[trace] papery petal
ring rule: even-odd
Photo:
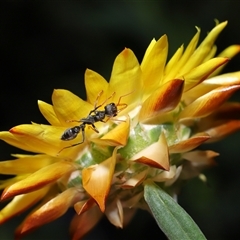
[[[144,102],[140,111],[139,116],[139,121],[145,121],[148,119],[155,117],[161,113],[167,112],[173,110],[178,104],[181,98],[184,85],[184,81],[180,79],[176,79],[168,82],[163,85],[153,92]]]
[[[29,193],[17,196],[0,211],[0,224],[2,224],[11,218],[17,215],[18,215],[28,209],[35,204],[44,197],[49,189],[49,187],[46,187],[39,190]]]
[[[53,107],[56,114],[62,126],[66,126],[75,125],[72,123],[67,122],[70,120],[79,120],[84,117],[86,117],[89,113],[89,111],[93,109],[93,106],[87,102],[82,100],[80,98],[69,91],[65,90],[57,89],[59,90],[54,90],[52,97]]]
[[[70,188],[61,193],[56,197],[52,199],[45,204],[40,208],[28,217],[27,217],[22,226],[17,235],[25,234],[33,229],[39,227],[44,224],[48,223],[58,218],[64,214],[68,209],[71,206],[78,200],[81,199],[81,198],[83,194],[79,192],[77,188]]]
[[[206,130],[206,134],[207,133],[212,137],[206,142],[214,142],[219,140],[236,131],[240,129],[240,120],[234,120],[230,121],[224,122],[222,124],[218,125]]]
[[[56,126],[61,126],[61,122],[60,124],[59,120],[56,115],[52,105],[49,104],[42,101],[38,100],[38,106],[40,111],[45,118],[51,125]]]
[[[172,71],[169,71],[169,74],[165,76],[165,81],[173,79],[177,77],[177,75],[183,75],[182,73],[182,69],[185,65],[189,64],[187,63],[189,59],[195,50],[199,39],[200,33],[200,29],[197,27],[196,26],[197,32],[192,39],[188,45],[181,58],[172,69]]]
[[[96,203],[93,198],[92,198],[78,202],[74,204],[74,208],[77,214],[79,215],[87,211],[95,205]]]
[[[230,60],[227,58],[213,58],[191,70],[189,72],[184,75],[185,83],[184,92],[188,91],[189,90],[204,80],[215,70],[219,67],[227,63]]]
[[[136,154],[129,160],[136,162],[145,164],[152,167],[163,169],[168,171],[170,166],[169,157],[168,147],[166,139],[164,133],[162,132],[160,136],[158,141],[152,144]]]
[[[200,97],[183,109],[179,116],[180,119],[187,118],[205,117],[206,116],[210,114],[222,104],[226,101],[226,99],[230,97],[231,94],[235,91],[240,88],[240,85],[237,85],[233,86],[225,86],[217,88],[206,94]]]
[[[94,105],[96,100],[96,96],[102,91],[104,91],[102,96],[104,100],[106,97],[106,91],[103,90],[108,89],[108,83],[101,75],[94,71],[89,69],[88,68],[85,72],[85,85],[87,97],[87,101],[92,105]]]
[[[40,169],[39,171],[33,173],[33,174],[26,178],[21,181],[17,182],[9,187],[3,191],[1,198],[1,200],[3,200],[14,196],[17,195],[34,191],[43,187],[53,182],[54,182],[65,174],[66,174],[76,169],[76,167],[73,163],[64,161],[65,162],[60,162],[54,163],[50,165]]]
[[[130,128],[130,121],[129,117],[127,117],[126,122],[123,122],[118,125],[112,130],[105,134],[102,138],[99,139],[95,138],[91,139],[92,142],[102,145],[113,146],[125,146],[127,142],[129,134]]]
[[[219,156],[220,155],[216,152],[209,150],[205,151],[197,150],[195,151],[193,151],[185,153],[181,156],[185,159],[190,161],[199,166],[200,165],[207,165],[211,163],[211,165],[215,164],[214,158],[217,156]]]
[[[119,98],[124,96],[124,102],[128,105],[135,103],[139,101],[142,94],[142,88],[141,71],[139,63],[136,57],[133,52],[129,49],[125,48],[115,59],[111,75],[111,77],[109,82],[108,95],[110,95],[114,92],[116,93],[114,97],[115,102],[119,101]]]
[[[111,203],[107,205],[105,212],[105,214],[109,221],[115,226],[121,228],[123,228],[123,208],[121,203],[119,199],[115,199],[114,201],[111,201]]]
[[[143,88],[146,94],[147,94],[154,89],[160,85],[163,77],[164,69],[167,57],[168,51],[168,40],[166,35],[163,35],[154,45],[151,50],[144,58],[144,60],[141,65],[142,73]]]
[[[149,169],[146,169],[144,170],[130,178],[120,186],[123,188],[126,189],[130,188],[129,189],[137,186],[141,184],[145,179],[148,173]]]
[[[186,140],[181,141],[173,145],[169,146],[169,153],[181,153],[189,151],[197,147],[203,143],[203,142],[207,141],[210,137],[208,134],[204,133],[199,133]]]
[[[111,184],[113,176],[116,160],[117,146],[113,152],[113,156],[109,158],[99,164],[93,165],[87,168],[83,169],[82,174],[82,180],[84,189],[95,199],[99,206],[102,212],[104,212],[105,208],[105,201],[110,189]]]
[[[71,222],[70,228],[70,232],[72,236],[71,240],[79,240],[97,224],[103,215],[97,206],[90,208],[89,210],[80,215],[75,215]]]
[[[30,173],[34,172],[44,167],[53,163],[53,162],[57,160],[57,159],[47,155],[32,155],[34,156],[23,157],[19,159],[5,161],[1,161],[0,164],[0,173],[3,174],[8,174],[13,175]]]
[[[195,51],[189,59],[187,64],[183,65],[179,74],[182,75],[183,75],[200,64],[202,64],[201,63],[211,50],[213,46],[216,39],[221,32],[225,27],[227,25],[227,21],[226,21],[219,24],[211,30],[207,36],[200,45]]]
[[[164,182],[171,179],[175,176],[176,172],[177,169],[175,165],[172,166],[171,165],[169,171],[163,171],[151,179],[155,182]]]

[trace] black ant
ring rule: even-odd
[[[90,126],[96,133],[100,133],[94,124],[94,123],[98,122],[102,122],[106,123],[107,121],[113,117],[117,116],[118,113],[127,107],[127,104],[123,103],[120,103],[122,97],[124,97],[130,94],[130,93],[124,95],[120,97],[117,104],[113,103],[111,103],[107,104],[104,108],[104,110],[96,110],[98,109],[102,106],[111,98],[115,95],[115,92],[109,97],[101,104],[97,106],[98,102],[99,99],[103,92],[102,90],[98,95],[95,102],[94,107],[94,109],[90,111],[87,117],[79,120],[71,120],[67,122],[81,122],[80,126],[75,126],[67,129],[61,136],[61,140],[66,141],[70,140],[75,139],[80,132],[81,130],[82,134],[82,141],[72,145],[65,147],[58,152],[58,154],[62,151],[67,148],[73,147],[83,143],[85,140],[85,129],[86,125],[90,125]],[[119,106],[123,106],[119,109],[118,108]],[[106,116],[108,118],[105,120]]]

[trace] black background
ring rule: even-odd
[[[126,47],[131,48],[141,62],[146,47],[154,36],[157,40],[163,33],[168,35],[170,45],[169,54],[170,57],[183,42],[186,46],[196,31],[194,26],[198,26],[202,29],[201,40],[205,37],[207,32],[215,26],[214,19],[221,21],[229,20],[229,24],[220,36],[217,41],[219,51],[232,44],[240,44],[240,24],[239,20],[240,2],[231,0],[221,1],[96,1],[16,1],[0,2],[0,54],[1,58],[0,69],[0,130],[7,130],[16,125],[33,122],[46,123],[45,119],[41,116],[37,106],[38,99],[51,103],[51,96],[53,89],[67,89],[85,99],[84,72],[87,67],[98,72],[108,80],[115,57]],[[207,187],[196,179],[186,184],[179,196],[179,202],[189,213],[198,224],[208,239],[240,239],[239,223],[240,217],[240,210],[239,206],[240,198],[239,188],[240,178],[240,154],[239,141],[240,133],[236,133],[216,144],[206,145],[205,149],[212,149],[222,154],[217,158],[218,166],[205,172],[210,182]],[[152,218],[145,212],[140,211],[129,226],[123,230],[119,230],[109,224],[105,219],[90,233],[83,239],[133,239],[139,237],[143,239],[153,236],[158,239],[165,239]],[[45,226],[23,239],[70,239],[68,235],[68,227],[73,211],[70,210],[67,214],[57,221]],[[19,216],[0,227],[0,233],[1,239],[13,239],[14,230],[23,217]],[[10,153],[22,152],[0,141],[0,160],[10,159]],[[240,57],[236,56],[223,71],[227,72],[240,70]],[[240,101],[240,93],[238,92],[231,98]]]

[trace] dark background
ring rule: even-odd
[[[0,54],[1,58],[0,71],[0,109],[1,113],[0,122],[0,130],[7,130],[16,125],[29,122],[47,123],[38,110],[37,101],[39,99],[50,103],[52,91],[59,88],[67,89],[85,99],[84,72],[87,67],[96,71],[108,79],[110,75],[113,62],[116,56],[126,47],[132,48],[140,62],[148,45],[154,36],[157,40],[163,33],[168,35],[170,45],[169,56],[184,42],[186,46],[196,31],[194,26],[198,26],[202,29],[201,40],[205,37],[207,32],[213,28],[215,18],[221,21],[229,20],[229,24],[220,36],[217,41],[219,51],[232,44],[240,44],[240,24],[239,20],[240,2],[231,0],[221,1],[96,1],[9,1],[0,3]],[[217,158],[218,166],[205,172],[210,182],[207,186],[195,179],[185,185],[179,197],[179,202],[189,213],[198,224],[208,239],[240,239],[239,223],[240,217],[240,194],[239,190],[240,176],[240,152],[239,143],[240,133],[236,133],[217,144],[208,145],[204,148],[221,152],[221,156]],[[117,230],[104,219],[85,239],[133,239],[139,237],[144,240],[150,235],[158,239],[165,239],[151,217],[147,213],[140,211],[129,226],[123,230]],[[23,239],[70,239],[68,235],[68,227],[73,211],[69,211],[66,215],[57,221],[41,228]],[[1,239],[8,240],[13,239],[14,230],[21,220],[22,216],[13,219],[0,227],[0,233]],[[11,159],[10,154],[22,152],[0,141],[0,160]],[[240,70],[240,57],[238,56],[223,70],[227,72]],[[234,100],[240,101],[240,92],[233,96]]]

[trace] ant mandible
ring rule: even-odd
[[[76,126],[66,129],[68,130],[65,130],[61,137],[61,140],[66,141],[70,140],[75,139],[80,132],[81,130],[82,134],[82,141],[65,147],[58,152],[59,155],[64,149],[76,146],[83,143],[85,140],[85,129],[86,125],[90,125],[90,126],[96,133],[100,133],[94,124],[94,123],[98,122],[102,122],[106,123],[107,121],[113,117],[117,116],[118,113],[127,107],[127,104],[123,103],[120,103],[121,99],[131,93],[126,94],[120,97],[117,104],[113,103],[114,102],[107,104],[104,108],[104,110],[96,110],[98,109],[102,106],[111,98],[115,95],[115,92],[102,103],[102,104],[98,105],[99,98],[100,98],[103,92],[102,90],[98,95],[95,102],[94,107],[94,109],[90,111],[87,117],[79,120],[71,120],[67,122],[81,122],[80,126]],[[106,116],[108,118],[105,120]],[[117,107],[121,106],[121,108]]]

